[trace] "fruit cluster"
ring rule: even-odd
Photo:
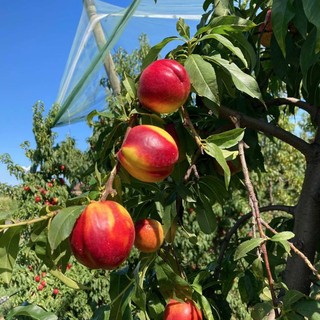
[[[76,221],[70,236],[70,244],[72,252],[77,261],[89,268],[112,270],[121,265],[128,257],[133,246],[143,253],[150,253],[158,251],[164,242],[164,232],[160,222],[150,218],[141,219],[134,223],[128,211],[119,203],[110,200],[90,202]],[[141,181],[150,183],[162,181],[171,174],[179,157],[179,152],[177,144],[177,137],[174,137],[164,129],[153,125],[140,124],[129,128],[117,156],[119,163],[132,177]],[[141,73],[138,89],[138,97],[141,105],[151,111],[163,114],[174,112],[186,102],[190,92],[190,81],[186,69],[179,63],[173,60],[165,59],[153,62]],[[170,300],[165,312],[165,319],[180,319],[177,314],[182,313],[186,315],[183,319],[202,319],[201,313],[192,301],[182,302]]]

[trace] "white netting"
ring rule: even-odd
[[[95,8],[90,20],[85,5],[84,7],[60,86],[57,101],[61,108],[55,122],[55,126],[63,125],[85,119],[88,113],[95,109],[100,110],[107,108],[105,88],[100,83],[101,79],[106,78],[106,72],[104,66],[105,57],[115,46],[120,45],[127,50],[138,48],[138,38],[143,33],[147,35],[152,46],[167,36],[177,35],[176,28],[176,22],[180,17],[194,25],[199,22],[203,13],[202,0],[158,0],[156,4],[151,0],[135,0],[126,8],[117,6],[101,1],[96,0],[91,8]],[[98,46],[93,30],[100,23],[105,42]]]

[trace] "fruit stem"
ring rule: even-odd
[[[201,138],[195,129],[192,123],[189,115],[184,106],[181,106],[180,108],[180,112],[183,119],[183,124],[184,126],[189,132],[191,134],[200,150],[201,154],[204,154],[204,147],[202,143],[202,139]]]
[[[112,170],[111,169],[110,175],[105,185],[105,187],[100,198],[100,201],[105,201],[110,194],[112,198],[116,196],[117,195],[117,191],[113,188],[113,183],[116,176],[120,168],[121,163],[117,160],[116,159],[116,163]],[[134,125],[137,119],[138,115],[139,114],[132,114],[129,119],[128,124],[122,144],[122,146],[127,137],[129,132]]]
[[[113,182],[116,176],[119,169],[120,164],[117,160],[115,165],[112,170],[111,169],[110,175],[105,185],[104,191],[103,192],[100,198],[100,201],[105,201],[110,194],[112,198],[116,196],[117,195],[117,191],[113,188]]]
[[[21,226],[29,225],[46,220],[47,220],[54,217],[58,212],[59,211],[54,211],[50,213],[49,213],[46,215],[36,218],[29,220],[18,222],[10,224],[8,224],[0,225],[0,230],[3,229],[11,228]]]

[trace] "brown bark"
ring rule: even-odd
[[[293,242],[296,247],[306,255],[313,265],[317,245],[320,239],[320,157],[319,153],[320,149],[318,145],[314,145],[313,148],[316,149],[311,159],[307,159],[307,166],[304,181],[299,200],[294,213],[294,227],[293,231],[295,235]],[[290,289],[294,289],[309,295],[312,273],[304,261],[297,255],[292,252],[292,256],[288,260],[285,275],[285,282]]]

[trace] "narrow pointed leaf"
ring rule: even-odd
[[[288,25],[290,21],[294,17],[293,0],[274,0],[272,8],[272,27],[274,35],[282,52],[285,57],[286,54],[286,35],[288,31]]]
[[[234,86],[240,91],[245,93],[254,98],[258,99],[263,102],[262,96],[259,88],[258,84],[254,78],[248,74],[242,71],[237,65],[226,60],[218,56],[206,57],[205,58],[221,67],[223,71],[231,76]]]
[[[220,103],[217,80],[216,77],[215,72],[211,64],[206,61],[199,55],[193,54],[188,57],[185,62],[185,67],[187,70],[190,77],[191,83],[193,87],[196,91],[199,96],[207,98],[213,102],[217,105],[221,104]]]
[[[259,238],[254,238],[244,242],[239,245],[235,252],[234,257],[235,260],[239,260],[239,259],[244,257],[251,251],[256,248],[260,246],[264,240],[265,239]]]
[[[3,232],[0,233],[0,277],[4,283],[8,284],[10,282],[13,268],[19,251],[19,247],[20,235],[22,228],[20,227],[15,227],[13,228],[9,228]]]
[[[82,212],[86,206],[74,206],[72,207],[68,207],[61,210],[54,218],[52,222],[48,231],[48,238],[50,246],[53,251],[59,246],[62,241],[68,238],[72,231],[75,222]]]
[[[23,306],[19,306],[14,308],[7,314],[6,319],[9,320],[18,319],[15,317],[20,316],[25,316],[29,318],[29,319],[44,320],[58,320],[58,318],[54,313],[46,311],[42,308],[36,305],[30,304],[32,305]]]
[[[317,30],[316,43],[316,52],[317,54],[320,50],[320,1],[318,0],[310,0],[306,1],[302,1],[305,14],[309,21],[315,26]]]

